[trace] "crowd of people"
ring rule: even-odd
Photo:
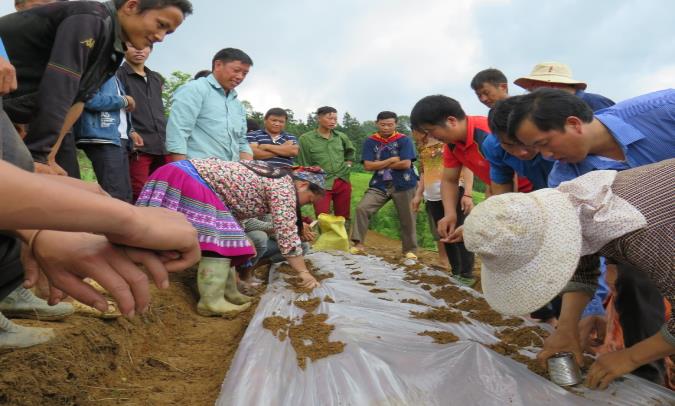
[[[675,158],[675,90],[663,90],[616,103],[604,96],[586,92],[586,82],[575,80],[568,65],[545,61],[514,82],[528,93],[509,97],[509,82],[502,72],[491,67],[476,74],[470,84],[479,100],[490,109],[487,116],[467,115],[458,100],[442,95],[425,96],[415,104],[410,115],[412,135],[399,131],[397,113],[383,110],[376,116],[377,131],[364,141],[360,158],[348,134],[336,130],[339,111],[328,105],[316,109],[317,129],[301,135],[286,133],[287,111],[276,106],[265,113],[261,129],[249,119],[236,91],[254,65],[252,58],[240,49],[226,48],[214,53],[210,68],[176,90],[167,118],[162,100],[163,77],[145,65],[155,44],[177,29],[193,11],[189,0],[114,0],[110,2],[15,0],[18,12],[0,18],[1,171],[0,256],[0,348],[26,347],[46,342],[55,335],[51,329],[19,326],[4,316],[56,320],[74,313],[73,305],[62,300],[68,296],[105,314],[112,312],[132,317],[149,307],[148,273],[160,289],[168,287],[168,273],[196,266],[200,315],[233,317],[250,306],[256,282],[251,271],[264,264],[287,261],[305,288],[319,286],[303,260],[316,236],[311,218],[303,217],[300,207],[312,203],[316,217],[326,212],[346,219],[353,254],[368,252],[365,242],[370,219],[391,199],[400,222],[401,260],[417,261],[416,213],[424,203],[441,261],[459,285],[475,286],[474,254],[480,257],[482,288],[490,305],[502,313],[529,316],[557,326],[538,357],[543,361],[557,352],[572,351],[580,363],[583,350],[591,349],[600,354],[589,371],[588,385],[605,388],[615,378],[630,372],[669,386],[668,357],[675,352],[675,328],[670,307],[673,299],[673,186]],[[351,169],[355,161],[373,175],[351,221]],[[83,150],[91,161],[98,183],[81,182],[76,148]],[[486,184],[486,201],[473,208],[474,176]],[[94,285],[99,284],[116,300],[115,310]]]

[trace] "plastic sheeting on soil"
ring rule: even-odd
[[[498,341],[494,335],[495,327],[471,320],[470,324],[455,324],[410,318],[409,311],[423,311],[428,308],[420,305],[401,303],[401,299],[414,299],[436,306],[445,306],[444,301],[435,299],[417,285],[404,281],[404,271],[373,256],[321,253],[313,253],[308,257],[320,271],[335,274],[310,294],[297,294],[285,287],[286,283],[278,273],[272,271],[269,285],[243,338],[222,387],[217,405],[482,405],[589,405],[598,404],[621,405],[675,405],[675,393],[632,375],[615,382],[606,391],[592,391],[580,385],[573,388],[572,393],[529,371],[526,366],[485,348],[480,342],[489,344]],[[308,359],[305,371],[299,368],[289,338],[282,342],[262,326],[262,320],[271,315],[301,317],[305,312],[293,304],[294,300],[330,296],[336,303],[321,302],[315,313],[328,313],[327,323],[336,325],[329,339],[346,343],[344,352],[313,362]],[[460,341],[450,344],[435,344],[431,337],[417,335],[425,330],[450,331],[459,337]],[[350,276],[356,270],[364,272],[358,276],[374,283],[387,293],[374,294],[368,291],[374,287],[361,285]],[[422,272],[439,275],[443,273],[426,268]]]

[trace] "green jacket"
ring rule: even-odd
[[[334,180],[339,178],[349,182],[350,168],[345,161],[354,161],[355,149],[352,143],[345,133],[333,130],[330,138],[326,139],[321,136],[316,129],[299,136],[299,151],[296,161],[299,165],[306,166],[320,166],[326,173],[326,190],[332,189]]]

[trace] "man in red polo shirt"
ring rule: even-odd
[[[489,164],[481,151],[481,145],[488,136],[492,136],[485,116],[467,116],[458,102],[450,97],[439,95],[433,95],[424,98],[417,102],[412,111],[410,118],[413,129],[420,131],[446,144],[444,151],[444,167],[441,185],[441,192],[445,215],[438,223],[438,233],[444,239],[451,235],[455,228],[457,221],[455,208],[458,200],[458,182],[461,169],[464,165],[470,170],[489,187],[490,183]],[[531,192],[532,184],[525,178],[518,178],[518,192]],[[466,211],[467,215],[471,209],[471,205]]]

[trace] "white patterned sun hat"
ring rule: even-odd
[[[612,192],[611,186],[616,176],[617,171],[594,171],[571,181],[562,183],[558,189],[543,189],[530,193],[510,193],[491,197],[475,207],[464,223],[464,240],[466,248],[479,256],[482,263],[481,278],[484,295],[491,307],[503,314],[512,315],[528,314],[542,307],[562,291],[575,272],[580,256],[594,253],[614,239],[645,226],[647,221],[636,208]]]
[[[544,189],[527,194],[511,193],[491,197],[475,207],[464,222],[464,241],[467,249],[477,254],[482,262],[481,281],[483,292],[490,306],[502,314],[519,315],[530,313],[546,304],[564,288],[573,275],[580,257],[582,236],[580,223],[573,206],[564,194],[554,189]]]

